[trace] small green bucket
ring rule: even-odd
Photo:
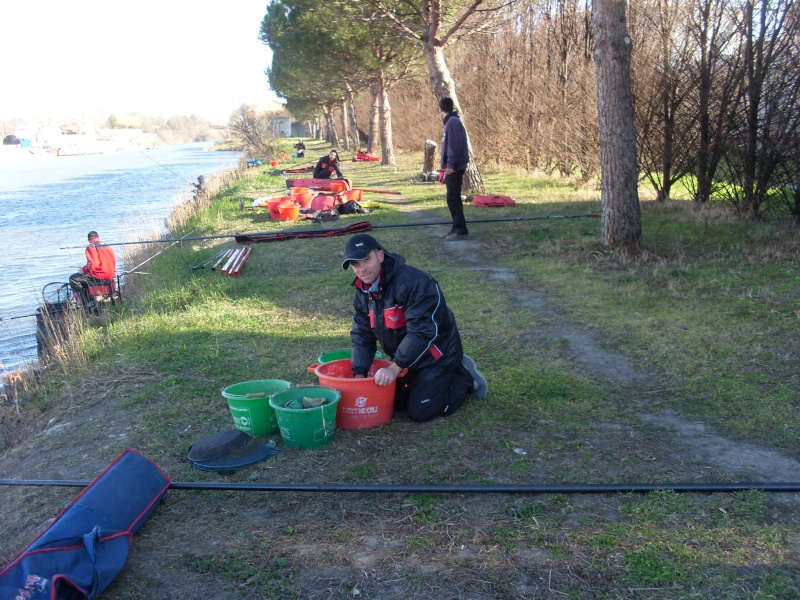
[[[337,405],[341,397],[340,392],[332,388],[314,386],[288,389],[277,393],[269,399],[270,406],[274,409],[283,441],[289,447],[316,448],[326,445],[331,442],[334,433]],[[293,400],[302,401],[302,397],[326,398],[328,403],[316,408],[297,409],[285,408],[286,404]]]
[[[279,431],[276,415],[269,402],[270,397],[275,394],[291,387],[291,382],[280,380],[253,380],[235,384],[224,388],[221,392],[228,402],[235,426],[239,430],[255,436],[265,436],[273,434]]]
[[[322,364],[338,360],[350,359],[352,355],[352,348],[342,348],[321,353],[318,358],[317,361]],[[376,351],[375,358],[382,359],[386,358],[380,351]]]

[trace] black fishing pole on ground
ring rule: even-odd
[[[359,233],[376,229],[388,228],[433,226],[442,225],[452,225],[451,221],[436,221],[413,223],[383,224],[375,225],[368,221],[363,221],[344,228],[332,229],[312,229],[264,232],[223,234],[175,239],[164,239],[144,240],[136,242],[124,242],[101,244],[105,246],[118,246],[153,243],[164,243],[184,241],[199,241],[215,239],[226,239],[235,238],[238,243],[251,243],[259,241],[275,241],[298,238],[327,237],[338,234],[345,235],[357,232]],[[468,224],[518,221],[599,217],[602,213],[585,213],[581,214],[504,217],[498,218],[469,220]],[[61,247],[60,249],[72,249],[78,248],[82,246]]]
[[[729,493],[745,491],[757,491],[775,493],[800,493],[800,482],[702,483],[650,483],[630,484],[622,483],[600,484],[511,484],[485,485],[407,484],[311,484],[285,483],[228,483],[172,482],[169,489],[229,491],[340,493],[346,493],[485,494],[587,494],[646,493],[662,491],[670,491],[678,493]],[[92,482],[72,480],[31,480],[1,479],[0,486],[86,487]]]

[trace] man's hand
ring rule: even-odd
[[[388,367],[380,368],[375,374],[374,378],[376,385],[383,386],[391,385],[397,378],[402,369],[394,363],[391,363]]]

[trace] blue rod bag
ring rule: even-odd
[[[108,587],[124,565],[135,533],[143,524],[166,493],[171,483],[170,478],[153,462],[133,450],[126,449],[93,481],[60,512],[49,528],[17,555],[0,573],[0,599],[27,600],[92,600]]]

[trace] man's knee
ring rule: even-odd
[[[430,400],[417,402],[411,401],[407,408],[407,415],[410,420],[417,422],[426,422],[436,418],[443,414],[441,405]]]

